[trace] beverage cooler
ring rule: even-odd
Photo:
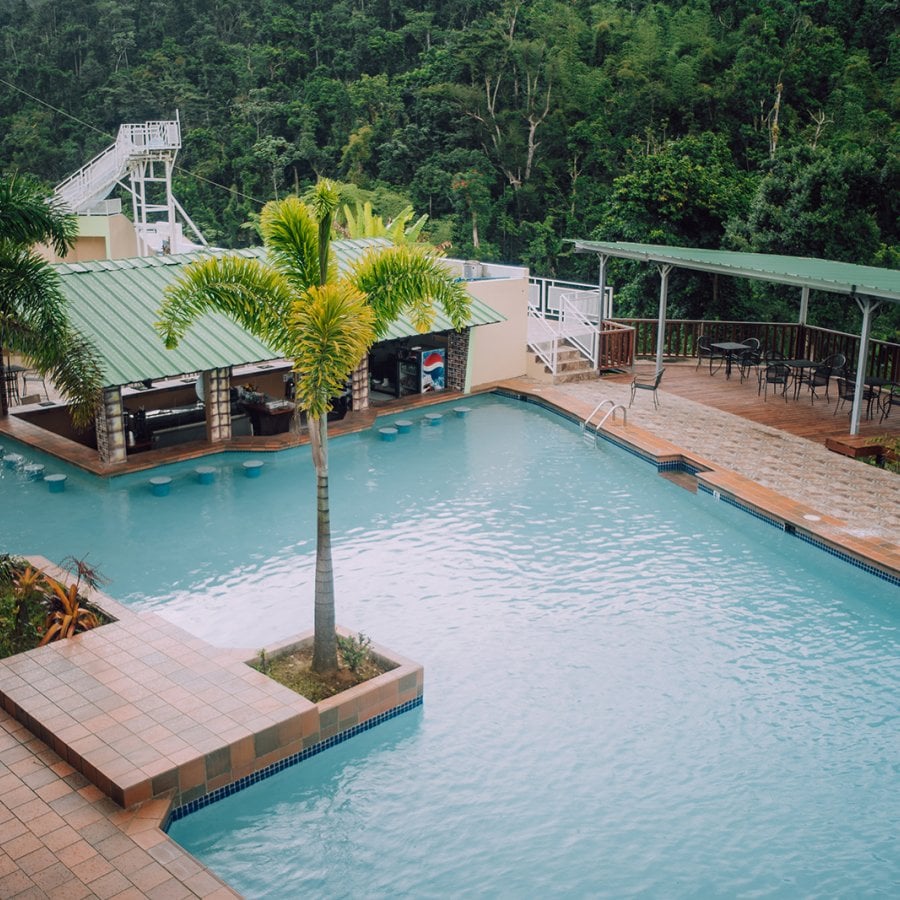
[[[399,394],[424,393],[443,390],[445,386],[445,350],[441,348],[428,348],[414,347],[402,352],[398,358],[398,374]]]

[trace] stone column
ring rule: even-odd
[[[469,348],[470,329],[467,328],[460,332],[449,332],[447,351],[447,364],[446,383],[447,389],[461,392],[465,390]]]
[[[206,439],[211,442],[221,442],[229,440],[232,435],[231,408],[230,399],[231,375],[231,367],[205,370],[201,375],[202,381],[202,387],[206,408]]]
[[[95,423],[97,446],[100,459],[104,464],[113,464],[125,461],[127,456],[121,390],[119,386],[104,388],[101,405]]]

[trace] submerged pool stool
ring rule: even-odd
[[[248,460],[241,463],[246,477],[251,478],[259,477],[264,463],[260,460]]]
[[[37,481],[43,479],[45,466],[42,464],[31,463],[23,466],[22,471],[28,480]]]
[[[5,468],[18,468],[24,461],[23,456],[20,454],[12,453],[3,455],[3,464]]]
[[[471,408],[466,406],[460,406],[454,408],[454,412],[457,418],[461,418],[465,417],[471,410]]]
[[[50,493],[59,493],[65,491],[65,484],[67,477],[65,474],[52,474],[44,476],[44,481],[48,487]]]
[[[438,413],[426,413],[424,417],[428,425],[435,426],[440,425],[442,417],[442,414]]]
[[[169,494],[172,480],[172,478],[168,476],[157,476],[150,479],[151,492],[156,496],[165,496]]]
[[[379,429],[379,436],[382,441],[395,441],[398,433],[399,429],[395,427],[383,427]]]
[[[411,431],[413,424],[412,420],[403,419],[394,421],[394,426],[399,433],[407,433]]]
[[[216,471],[214,467],[210,466],[198,466],[195,470],[198,480],[200,484],[212,484],[215,480],[215,475]]]

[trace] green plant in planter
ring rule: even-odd
[[[337,644],[343,659],[352,672],[356,673],[365,662],[370,658],[371,640],[360,632],[357,638],[337,635]]]
[[[52,578],[45,576],[43,581],[50,592],[51,611],[47,614],[46,627],[39,645],[70,637],[77,633],[91,629],[101,624],[97,614],[83,604],[78,592],[78,582],[71,584],[66,588]]]

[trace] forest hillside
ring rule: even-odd
[[[183,137],[175,194],[211,243],[235,247],[258,241],[252,224],[265,200],[308,187],[320,175],[346,182],[348,199],[368,199],[386,219],[411,202],[417,214],[427,213],[426,238],[451,245],[452,256],[526,264],[537,274],[591,281],[596,278],[595,261],[572,253],[567,238],[643,241],[816,256],[894,268],[898,267],[898,37],[896,0],[620,0],[292,0],[0,0],[0,169],[28,172],[54,185],[112,142],[121,123],[180,117]],[[708,277],[682,275],[672,281],[671,316],[795,319],[796,293],[746,284],[711,287]],[[620,314],[646,315],[655,307],[655,277],[620,266],[614,273]],[[846,299],[824,298],[811,306],[811,318],[831,327],[852,328],[854,308]],[[896,335],[900,317],[890,309],[875,324],[882,337]]]

